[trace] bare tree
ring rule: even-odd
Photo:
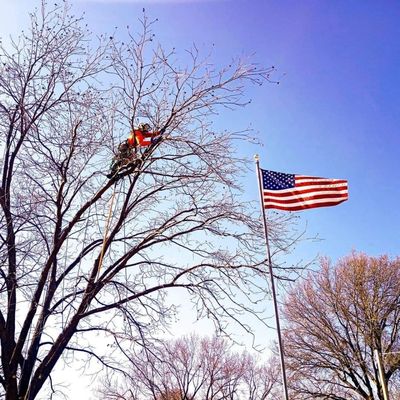
[[[371,257],[364,254],[354,253],[333,265],[326,259],[322,261],[320,271],[312,274],[303,282],[298,284],[288,296],[285,307],[287,323],[285,333],[285,349],[288,366],[291,372],[292,389],[299,399],[309,399],[313,398],[342,400],[355,399],[384,399],[376,360],[373,354],[376,349],[384,358],[384,380],[394,398],[398,395],[399,373],[400,337],[399,333],[400,321],[400,258],[391,259],[387,256]]]
[[[0,315],[1,365],[0,381],[2,398],[31,400],[36,398],[44,385],[54,394],[50,375],[61,359],[68,365],[81,358],[115,368],[110,352],[94,340],[99,335],[115,342],[116,348],[123,351],[124,341],[140,340],[142,346],[159,326],[165,327],[176,310],[167,300],[168,290],[184,290],[197,307],[198,317],[211,317],[220,330],[225,330],[226,317],[240,324],[240,313],[262,311],[255,304],[267,296],[262,251],[262,230],[252,207],[240,198],[240,177],[248,166],[235,152],[236,144],[250,139],[248,132],[214,132],[210,123],[220,109],[233,109],[245,105],[243,94],[247,83],[261,84],[268,80],[273,68],[266,69],[238,60],[218,71],[194,48],[186,53],[185,67],[178,66],[175,50],[167,51],[155,42],[151,22],[143,14],[138,35],[130,34],[125,44],[107,35],[100,37],[96,43],[79,18],[72,15],[67,3],[49,8],[44,2],[31,16],[31,27],[9,43],[0,44],[0,140],[2,152],[0,198],[1,211],[0,222],[1,292]],[[140,121],[148,122],[156,130],[166,129],[161,141],[137,150],[137,157],[109,181],[104,177],[115,146]],[[270,229],[279,228],[278,221]]]
[[[278,357],[272,356],[267,362],[261,363],[254,357],[250,356],[248,359],[243,378],[244,392],[246,395],[245,400],[259,400],[278,399],[282,393],[282,387],[280,367]]]
[[[155,400],[263,400],[277,398],[274,390],[278,386],[279,376],[279,368],[275,362],[261,363],[252,355],[246,352],[241,353],[232,351],[227,341],[217,337],[209,338],[192,335],[173,340],[162,342],[152,347],[151,351],[147,348],[129,355],[129,369],[123,379],[118,379],[113,375],[107,375],[99,392],[101,398],[111,399],[138,400],[150,399]]]

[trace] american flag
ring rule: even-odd
[[[264,208],[272,208],[287,211],[297,211],[311,208],[333,206],[341,203],[348,199],[348,184],[347,180],[339,179],[330,179],[318,177],[301,175],[289,174],[266,170],[261,170],[262,174],[263,190],[263,204]]]

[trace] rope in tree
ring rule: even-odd
[[[114,184],[114,188],[110,203],[109,211],[107,220],[106,221],[105,230],[103,238],[102,247],[99,260],[96,278],[96,280],[98,279],[102,264],[104,256],[106,240],[107,238],[110,225],[111,218],[114,201],[116,192],[116,184]]]
[[[66,240],[66,245],[64,261],[64,272],[67,267],[68,259],[68,255],[69,239],[69,235]],[[61,310],[63,307],[63,300],[65,296],[65,279],[62,279],[62,295]],[[63,330],[64,328],[64,312],[61,312],[61,326]]]
[[[74,285],[73,296],[73,301],[76,297],[78,290],[78,285],[80,278],[81,269],[82,261],[84,257],[84,253],[87,235],[88,228],[89,226],[89,220],[92,206],[90,206],[88,211],[88,215],[86,219],[86,226],[85,226],[83,238],[82,243],[82,248],[79,257],[79,261],[77,269],[76,278],[76,285]],[[69,321],[71,310],[69,309],[67,314],[66,321]],[[62,296],[64,297],[64,288]]]

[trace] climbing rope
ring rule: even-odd
[[[89,222],[91,213],[91,205],[88,210],[86,221],[86,225],[84,231],[82,243],[82,248],[79,257],[79,262],[77,267],[77,271],[75,281],[76,282],[74,286],[73,293],[73,297],[71,302],[75,300],[78,290],[78,284],[81,272],[81,267],[84,256],[85,255],[83,255],[86,243],[87,234],[89,226]],[[65,321],[69,321],[71,311],[71,307],[70,307],[66,318]],[[64,283],[63,285],[63,298],[64,296]],[[63,281],[64,281],[66,277],[64,277]]]
[[[97,281],[101,269],[105,251],[105,246],[108,235],[112,213],[113,207],[116,191],[117,181],[114,185],[114,188],[110,203],[108,216],[106,222],[104,230],[104,233],[102,245],[99,261],[97,270],[96,279]]]
[[[65,276],[62,280],[62,293],[61,312],[61,328],[64,329],[64,317],[63,306],[65,294]],[[68,261],[68,254],[69,240],[69,236],[67,236],[66,243],[65,253],[64,262],[64,271],[66,270]]]

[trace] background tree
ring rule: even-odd
[[[227,318],[240,324],[240,313],[261,311],[257,303],[268,295],[262,254],[262,230],[251,205],[240,199],[240,177],[248,165],[235,153],[237,142],[250,140],[249,132],[216,132],[211,129],[211,120],[221,108],[232,109],[246,104],[243,95],[246,84],[267,82],[273,68],[263,69],[238,59],[219,71],[194,48],[186,53],[183,67],[176,62],[177,54],[155,43],[151,21],[144,15],[138,26],[139,34],[127,32],[128,40],[124,43],[106,35],[94,41],[80,19],[71,14],[67,3],[49,8],[44,2],[31,16],[31,25],[14,41],[0,44],[0,144],[2,151],[0,195],[0,225],[1,289],[0,293],[1,395],[7,399],[33,400],[48,381],[50,393],[55,390],[49,378],[56,365],[63,359],[66,367],[80,358],[88,362],[93,359],[107,367],[118,368],[109,349],[94,339],[102,337],[115,344],[114,348],[123,351],[124,344],[137,340],[145,347],[157,328],[166,326],[177,309],[167,301],[168,290],[184,290],[196,306],[198,317],[211,317],[220,330],[225,330]],[[140,122],[149,122],[154,129],[167,129],[160,142],[138,151],[138,157],[120,173],[120,178],[108,180],[104,177],[116,146]]]
[[[150,349],[146,348],[139,352],[129,354],[129,361],[130,367],[126,375],[122,380],[110,374],[104,381],[98,397],[109,399],[140,400],[148,399],[160,400],[261,400],[276,399],[280,376],[278,363],[272,361],[260,364],[254,356],[244,352],[233,352],[226,340],[216,337],[209,338],[193,335],[174,340],[162,342]]]
[[[393,398],[398,394],[400,349],[400,310],[399,306],[400,290],[400,258],[391,259],[387,256],[373,257],[358,253],[354,253],[333,265],[325,258],[321,264],[321,270],[312,274],[292,290],[285,303],[285,315],[287,322],[285,332],[285,347],[286,357],[291,374],[292,391],[301,399],[313,398],[343,400],[354,399],[383,399],[382,389],[378,376],[378,368],[373,353],[376,348],[384,357],[384,377]]]

